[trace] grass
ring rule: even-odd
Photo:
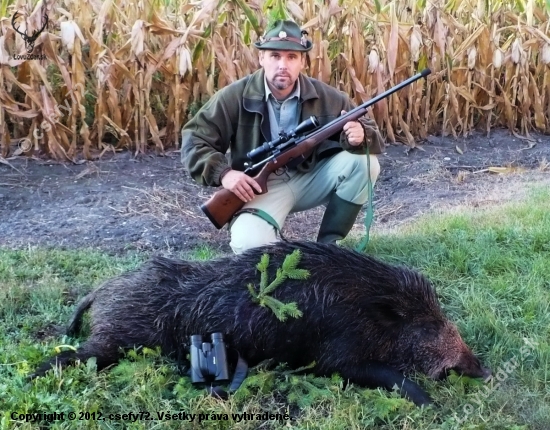
[[[281,366],[271,372],[262,368],[254,369],[236,394],[228,402],[219,402],[193,387],[188,378],[179,376],[173,363],[154,350],[144,349],[129,352],[121,362],[108,371],[96,372],[93,358],[78,367],[71,367],[29,383],[24,378],[39,362],[53,354],[55,346],[63,345],[76,346],[85,339],[64,337],[59,329],[69,318],[76,300],[107,278],[137,266],[147,256],[136,254],[114,257],[84,250],[76,252],[34,249],[19,251],[0,249],[0,410],[0,428],[37,429],[40,424],[10,419],[10,413],[64,413],[64,420],[41,424],[41,428],[64,429],[128,429],[178,428],[244,429],[275,428],[318,429],[550,429],[550,211],[548,190],[535,190],[526,201],[477,212],[464,212],[424,218],[398,232],[383,236],[373,235],[367,251],[389,262],[413,266],[424,272],[434,282],[446,313],[458,326],[465,340],[493,371],[494,379],[488,384],[454,375],[442,382],[431,381],[421,376],[415,377],[439,404],[439,408],[419,409],[394,393],[344,385],[340,377],[316,378],[310,375],[298,375]],[[144,413],[138,420],[86,419],[86,414],[107,414]],[[259,420],[231,414],[290,414],[292,421]],[[203,246],[185,257],[199,259],[215,258],[215,254]],[[195,413],[193,422],[178,419],[166,420],[166,414]],[[146,413],[155,418],[162,412],[163,420],[145,421]],[[76,421],[68,421],[68,412],[76,412]]]

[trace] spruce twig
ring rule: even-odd
[[[306,280],[310,274],[306,269],[298,269],[297,267],[301,258],[301,253],[298,249],[291,254],[286,256],[282,266],[277,270],[275,279],[268,285],[268,275],[267,271],[269,264],[269,254],[264,254],[256,267],[260,272],[260,285],[258,293],[253,285],[248,283],[247,287],[253,298],[253,301],[258,303],[264,307],[269,307],[280,321],[286,321],[288,315],[296,319],[302,316],[302,312],[298,308],[296,302],[287,303],[283,303],[268,294],[271,293],[287,279]]]

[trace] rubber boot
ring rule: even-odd
[[[356,219],[363,205],[356,204],[343,200],[334,192],[331,196],[323,217],[316,242],[327,243],[331,243],[335,244],[337,240],[345,238],[353,226]]]

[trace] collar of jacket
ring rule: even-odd
[[[261,123],[261,131],[265,140],[270,141],[271,132],[270,130],[269,117],[267,109],[267,104],[265,100],[264,72],[263,67],[257,71],[251,74],[243,93],[243,106],[246,111],[260,114],[262,118]],[[319,98],[318,94],[314,87],[304,74],[300,73],[298,78],[300,83],[300,104],[302,104],[307,100]]]

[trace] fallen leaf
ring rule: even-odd
[[[18,169],[8,162],[5,158],[0,156],[0,163],[3,164],[4,164],[10,167],[18,172],[22,174],[25,174],[20,170]]]
[[[510,173],[514,172],[514,169],[510,167],[489,167],[487,170],[490,172],[494,173],[503,174]]]
[[[527,150],[531,149],[537,145],[537,143],[533,141],[529,141],[529,142],[528,146],[520,149],[521,150]]]

